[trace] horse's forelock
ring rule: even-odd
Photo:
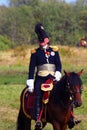
[[[68,80],[71,86],[82,86],[82,81],[80,77],[77,73],[73,72],[71,72],[69,78],[68,76]]]

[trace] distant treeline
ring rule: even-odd
[[[9,39],[12,43],[12,47],[23,44],[35,44],[39,41],[37,41],[37,37],[34,31],[34,27],[37,22],[41,22],[44,25],[45,29],[49,36],[50,40],[52,44],[56,44],[67,45],[65,44],[72,45],[76,45],[76,43],[80,41],[81,37],[83,36],[87,37],[87,1],[85,0],[77,0],[76,3],[72,3],[68,4],[63,0],[7,0],[9,1],[9,5],[8,7],[4,6],[0,6],[0,35],[1,35]]]

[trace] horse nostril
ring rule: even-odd
[[[79,108],[82,104],[82,103],[81,101],[79,104]]]
[[[76,102],[78,101],[74,102],[75,107],[80,107],[82,104],[82,102]]]

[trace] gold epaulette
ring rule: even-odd
[[[31,54],[34,54],[36,52],[36,48],[32,50],[31,49]]]
[[[58,47],[56,46],[50,46],[53,50],[54,51],[58,51]]]

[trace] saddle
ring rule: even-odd
[[[33,110],[34,102],[34,98],[35,94],[33,93],[29,93],[27,86],[26,89],[25,87],[23,93],[22,97],[22,101],[21,102],[23,111],[26,117],[31,118],[33,118]]]
[[[34,111],[34,101],[35,93],[33,92],[34,93],[29,93],[28,88],[26,87],[23,92],[22,99],[22,104],[21,102],[23,110],[23,111],[26,117],[30,118],[34,118],[34,113],[33,115]],[[48,79],[46,82],[41,85],[41,89],[44,93],[43,92],[42,104],[47,104],[49,100],[50,92],[53,88],[53,80],[52,79]],[[45,113],[46,111],[44,107]]]

